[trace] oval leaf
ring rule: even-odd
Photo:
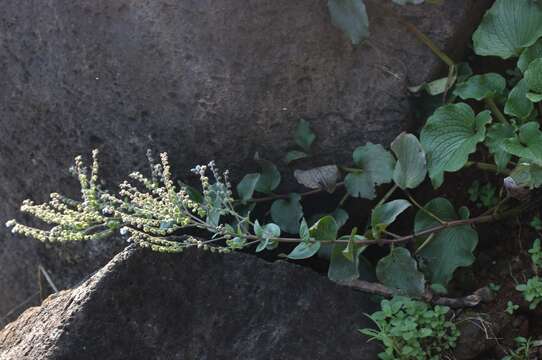
[[[478,100],[479,101],[488,98],[492,98],[497,95],[503,93],[506,87],[506,80],[501,75],[494,73],[490,73],[486,74],[473,76],[464,82],[457,84],[455,89],[454,94],[465,100],[470,99]]]
[[[416,297],[421,297],[425,291],[425,277],[418,269],[417,263],[408,250],[401,247],[396,247],[391,250],[390,254],[379,261],[376,268],[376,276],[380,282],[390,288],[398,290],[400,295],[404,295]]]
[[[510,92],[507,99],[504,110],[505,114],[516,117],[523,120],[528,118],[534,110],[534,106],[532,102],[527,98],[528,88],[527,82],[522,78]]]
[[[237,186],[237,191],[242,201],[245,202],[251,199],[255,190],[257,184],[260,178],[260,174],[254,173],[245,175],[241,182]]]
[[[371,217],[371,224],[374,238],[376,239],[380,238],[381,232],[387,228],[387,226],[393,223],[399,215],[411,206],[410,202],[406,200],[398,199],[400,200],[394,200],[378,206],[373,209]]]
[[[289,195],[289,199],[281,199],[274,201],[271,207],[271,215],[273,222],[279,225],[282,230],[291,234],[297,234],[300,226],[300,221],[303,216],[303,209],[300,201],[302,196],[294,193]]]
[[[393,181],[402,189],[414,189],[424,180],[427,173],[425,152],[415,135],[405,133],[401,133],[391,144],[391,148],[397,158],[397,160],[393,174]]]
[[[352,261],[349,260],[343,255],[346,248],[346,244],[335,244],[333,247],[330,259],[330,264],[328,270],[328,278],[333,281],[338,282],[342,282],[354,280],[359,278],[359,260],[360,254],[364,251],[366,247],[355,245],[352,250]],[[351,238],[357,240],[365,239],[361,235],[356,235]],[[351,236],[343,237],[341,239],[347,239]]]
[[[349,194],[354,197],[360,197],[368,199],[373,199],[376,195],[375,186],[390,182],[393,176],[395,161],[392,155],[380,145],[376,145],[368,142],[366,145],[359,147],[354,151],[353,156],[354,164],[362,171],[354,173],[349,173],[345,178],[345,185]]]
[[[339,168],[335,165],[329,165],[307,170],[297,170],[294,172],[294,176],[298,182],[308,188],[313,189],[324,189],[330,193],[331,193],[335,190],[336,184],[340,176]]]

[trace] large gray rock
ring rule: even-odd
[[[364,295],[332,283],[311,270],[284,262],[268,263],[253,256],[240,253],[220,256],[192,249],[181,255],[163,255],[131,247],[118,255],[105,267],[79,287],[50,297],[40,307],[29,309],[0,332],[0,360],[123,359],[197,359],[201,360],[238,359],[310,359],[314,360],[345,359],[375,360],[379,350],[356,330],[371,325],[364,313],[374,310]]]
[[[26,197],[42,202],[51,191],[76,192],[75,182],[70,179],[67,169],[76,153],[88,154],[93,147],[101,148],[105,180],[113,186],[131,171],[145,166],[145,150],[169,151],[175,168],[183,174],[193,165],[215,159],[221,166],[230,168],[237,178],[248,171],[249,161],[256,151],[277,162],[292,143],[291,134],[298,119],[303,116],[312,123],[319,137],[313,164],[349,161],[353,148],[367,141],[387,143],[401,130],[411,126],[411,108],[405,87],[431,78],[441,67],[440,61],[392,16],[386,15],[380,6],[392,8],[391,1],[368,0],[372,35],[367,45],[354,48],[340,31],[331,25],[325,0],[221,0],[125,0],[103,1],[65,0],[0,0],[0,220],[16,217],[19,204]],[[24,300],[37,301],[37,265],[43,264],[58,287],[70,286],[105,263],[118,248],[118,242],[79,244],[60,249],[55,246],[45,247],[31,240],[16,239],[0,229],[0,321],[6,313],[16,314]],[[462,50],[476,22],[489,0],[446,0],[442,6],[408,6],[400,9],[401,13],[444,48]]]

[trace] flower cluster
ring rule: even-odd
[[[5,224],[15,233],[49,242],[102,239],[111,236],[118,230],[129,241],[156,251],[169,252],[179,252],[188,247],[194,247],[215,252],[230,252],[230,247],[210,245],[219,241],[231,239],[228,229],[219,223],[221,217],[232,215],[241,218],[235,211],[231,184],[228,178],[228,172],[220,173],[214,162],[192,169],[200,178],[202,192],[182,183],[177,187],[174,183],[167,153],[160,154],[160,163],[155,163],[151,151],[146,152],[152,170],[150,179],[137,171],[128,175],[138,186],[126,181],[121,184],[119,193],[115,195],[100,188],[98,174],[98,150],[92,152],[92,166],[90,171],[85,167],[81,156],[75,157],[75,165],[70,169],[79,181],[81,189],[81,201],[73,200],[56,193],[51,194],[50,202],[37,205],[28,199],[23,203],[21,210],[52,226],[48,231],[21,224],[14,220],[10,220]],[[181,233],[192,228],[205,230],[213,234],[212,239],[204,241]]]

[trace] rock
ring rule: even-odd
[[[281,261],[271,263],[243,253],[217,255],[193,249],[179,255],[158,254],[130,246],[78,288],[63,291],[48,298],[41,306],[29,309],[0,332],[0,359],[41,359],[179,359],[361,359],[368,360],[375,359],[379,350],[373,342],[367,343],[356,329],[372,326],[364,313],[374,311],[374,306],[363,294],[335,284],[309,269]]]
[[[169,151],[175,169],[183,176],[192,165],[215,159],[220,166],[229,168],[237,178],[254,169],[249,161],[257,151],[274,161],[279,161],[293,143],[291,134],[300,116],[310,121],[318,136],[316,156],[303,166],[350,161],[352,149],[368,141],[387,143],[403,129],[414,126],[406,86],[430,79],[443,67],[439,60],[382,7],[392,8],[391,2],[368,1],[372,35],[367,45],[354,48],[340,31],[332,26],[324,0],[253,0],[249,1],[173,0],[140,1],[134,0],[96,1],[4,1],[0,18],[0,105],[0,220],[18,217],[17,210],[22,200],[29,197],[41,203],[53,190],[76,195],[76,187],[67,170],[75,154],[89,154],[92,147],[102,149],[104,179],[113,187],[132,170],[146,169],[145,150]],[[56,244],[46,248],[34,241],[14,238],[0,229],[0,320],[25,308],[24,304],[38,300],[37,267],[41,263],[59,288],[71,286],[104,264],[119,247],[118,242],[78,244],[59,249]],[[489,0],[446,0],[442,6],[409,6],[396,9],[445,49],[462,50]],[[291,190],[292,178],[288,178],[285,186]]]

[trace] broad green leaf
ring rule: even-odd
[[[428,120],[421,132],[420,138],[422,145],[426,152],[428,160],[428,172],[432,180],[441,183],[444,172],[454,172],[463,168],[468,159],[469,155],[475,151],[478,143],[484,140],[486,131],[485,125],[491,121],[491,114],[487,111],[483,111],[476,116],[470,106],[464,103],[459,103],[441,106]]]
[[[328,215],[322,218],[310,228],[309,233],[310,231],[310,236],[318,241],[329,240],[336,240],[338,231],[339,228],[333,216]]]
[[[397,160],[393,174],[393,178],[396,184],[402,189],[414,189],[423,182],[427,173],[425,153],[419,141],[413,134],[402,133],[391,143],[391,148],[397,158]]]
[[[399,290],[400,294],[415,297],[421,297],[425,291],[425,277],[418,269],[417,262],[406,248],[400,247],[395,247],[391,249],[390,254],[379,261],[376,268],[376,274],[379,282],[390,288]]]
[[[302,242],[297,245],[290,253],[287,257],[293,260],[300,260],[304,259],[309,258],[316,254],[321,247],[321,243],[317,241],[313,242]]]
[[[254,224],[254,232],[256,236],[261,239],[256,249],[256,252],[260,252],[267,248],[267,249],[271,249],[277,246],[277,242],[271,239],[274,238],[280,237],[281,233],[279,226],[273,223],[270,223],[263,226],[262,227],[259,223],[257,219]]]
[[[511,159],[511,155],[506,149],[504,145],[505,141],[515,136],[515,130],[513,126],[509,124],[499,123],[493,123],[488,129],[487,136],[485,142],[489,150],[493,155],[494,159],[499,171],[502,171],[506,169],[507,165]]]
[[[348,212],[343,209],[340,208],[336,208],[330,215],[335,219],[338,229],[345,225],[349,218],[349,216]]]
[[[480,101],[487,98],[492,98],[497,95],[503,93],[506,87],[506,80],[501,75],[494,73],[487,73],[489,74],[476,75],[461,83],[457,84],[454,90],[454,94],[465,100],[472,99]]]
[[[255,190],[257,184],[260,178],[260,174],[256,173],[252,173],[254,174],[249,174],[245,175],[241,182],[237,186],[237,191],[242,201],[245,202],[251,199]]]
[[[392,180],[395,162],[393,156],[380,145],[375,145],[370,142],[365,145],[357,148],[354,152],[353,157],[355,165],[362,170],[358,173],[349,173],[345,178],[345,185],[349,194],[354,197],[360,197],[368,199],[373,199],[376,195],[375,186],[390,182]]]
[[[542,35],[542,8],[539,2],[531,0],[496,0],[492,7],[487,11],[480,25],[473,35],[474,49],[476,54],[484,56],[496,56],[506,59],[519,55],[523,49],[533,45]]]
[[[518,165],[512,172],[510,176],[514,181],[517,186],[522,187],[533,189],[542,186],[542,166],[520,159]]]
[[[506,151],[521,158],[523,158],[537,164],[542,165],[542,133],[539,128],[540,124],[536,122],[528,122],[520,127],[518,136],[507,140],[504,143],[504,147]]]
[[[528,87],[525,79],[521,79],[510,92],[507,99],[504,110],[505,114],[516,117],[522,120],[526,119],[530,116],[534,109],[534,105],[527,97]]]
[[[273,222],[279,225],[282,230],[291,234],[297,234],[299,230],[300,221],[303,216],[303,209],[300,202],[301,198],[299,194],[294,193],[290,194],[288,199],[280,199],[274,201],[271,207],[271,215]]]
[[[356,45],[369,36],[369,21],[365,5],[363,0],[328,0],[328,8],[330,12],[332,23],[337,27],[347,34],[353,44]]]
[[[260,167],[260,176],[259,180],[256,185],[255,190],[261,193],[270,193],[277,188],[281,181],[281,177],[280,173],[275,165],[271,162],[267,160],[261,159],[256,155],[255,159]]]
[[[358,279],[360,275],[359,270],[360,254],[365,250],[366,246],[355,245],[352,251],[352,261],[349,260],[343,255],[346,248],[346,244],[335,244],[332,250],[328,272],[328,278],[333,281],[338,282],[350,281],[351,280]],[[351,238],[355,240],[360,240],[365,239],[359,235],[355,235]],[[340,239],[350,238],[350,235],[342,238]]]
[[[410,202],[406,200],[398,199],[400,200],[394,200],[378,206],[372,210],[371,221],[372,232],[375,239],[380,238],[381,233],[391,224],[394,222],[399,215],[411,206]]]
[[[470,266],[475,260],[473,253],[478,242],[478,233],[468,225],[461,225],[448,228],[435,233],[428,243],[424,244],[423,248],[419,249],[418,253],[426,262],[424,269],[424,273],[427,269],[426,275],[432,283],[447,285],[452,278],[455,271],[458,267],[463,267]],[[425,205],[425,209],[445,221],[458,220],[458,216],[452,205],[447,199],[441,198],[436,198]],[[424,211],[419,210],[415,218],[415,233],[441,225],[438,221]]]
[[[524,73],[527,69],[531,62],[539,58],[542,58],[542,40],[539,39],[535,44],[528,48],[524,50],[519,58],[517,65],[521,72]]]
[[[284,160],[285,161],[287,165],[288,164],[294,161],[309,157],[309,155],[308,154],[302,151],[293,150],[288,152],[287,153]]]
[[[531,62],[524,74],[525,81],[528,89],[530,93],[541,94],[542,92],[542,57]],[[529,97],[531,101],[536,100],[536,97]]]
[[[528,92],[526,95],[526,96],[531,102],[536,103],[541,102],[542,100],[542,94],[535,93],[531,92]]]
[[[298,124],[295,134],[295,140],[298,146],[300,146],[305,152],[309,152],[312,144],[316,138],[316,135],[312,131],[310,127],[310,123],[303,119],[301,119]]]

